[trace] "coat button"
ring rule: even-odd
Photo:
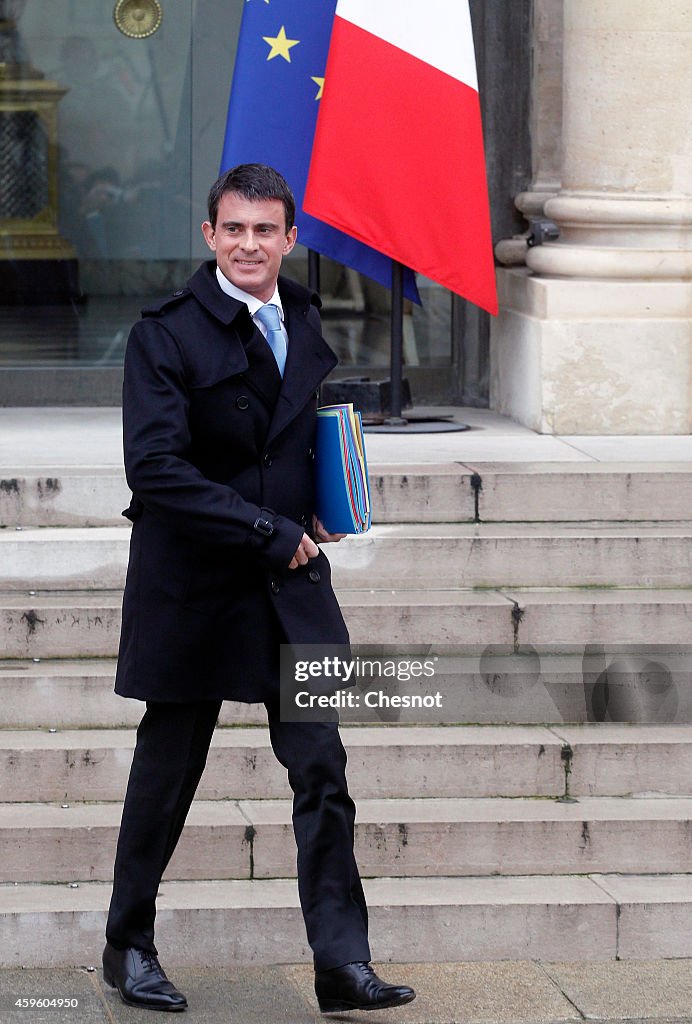
[[[239,410],[246,410],[249,406],[249,402],[247,396],[239,396],[236,400],[236,405]]]
[[[264,455],[263,462],[265,467],[268,468],[272,465],[272,461],[273,461],[271,456],[269,452]]]
[[[272,579],[271,584],[271,588],[272,594],[277,595],[278,595],[279,591],[280,591],[280,587],[277,581]]]
[[[315,456],[314,450],[312,447],[307,449],[307,456],[308,460],[314,460]]]
[[[320,582],[320,574],[318,570],[313,569],[308,573],[308,577],[311,582],[316,583]]]
[[[302,514],[299,521],[302,526],[305,527],[307,526],[307,516],[306,514]]]

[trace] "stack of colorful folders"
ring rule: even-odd
[[[351,403],[318,408],[315,459],[316,513],[327,530],[332,533],[363,533],[371,527],[371,516],[369,484],[361,415],[353,409]]]

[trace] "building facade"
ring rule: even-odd
[[[471,0],[482,101],[501,311],[495,320],[430,281],[420,280],[423,307],[406,307],[404,359],[415,402],[489,405],[540,431],[570,433],[684,433],[690,430],[690,103],[690,8],[683,0],[669,0],[664,9],[646,0]],[[0,405],[117,404],[128,327],[149,299],[179,287],[206,252],[199,230],[208,186],[218,173],[242,0],[0,0]],[[340,376],[386,377],[389,354],[389,292],[353,272],[323,260],[326,335],[340,357]],[[307,280],[307,253],[298,250],[285,269],[297,279]]]
[[[571,434],[689,434],[692,424],[692,66],[692,7],[683,0],[672,0],[662,6],[646,0],[533,0],[532,186],[517,197],[517,206],[527,216],[559,230],[559,236],[527,249],[521,237],[500,244],[495,251],[508,266],[498,272],[501,312],[491,329],[490,405],[540,432]]]

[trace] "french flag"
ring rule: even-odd
[[[477,76],[468,0],[338,0],[332,33],[304,203],[306,212],[450,289],[493,314],[498,312]]]

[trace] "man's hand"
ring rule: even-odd
[[[318,543],[337,542],[344,538],[347,535],[343,533],[329,533],[319,519],[313,514],[313,533]]]
[[[294,569],[300,566],[306,565],[309,559],[316,557],[320,552],[315,542],[304,532],[300,543],[295,553],[288,566],[289,569]]]
[[[288,566],[290,570],[306,564],[310,559],[315,557],[320,553],[316,543],[305,532],[300,543],[292,559]],[[329,533],[319,519],[313,515],[313,531],[315,539],[318,543],[337,542],[344,538],[347,534],[339,533]]]

